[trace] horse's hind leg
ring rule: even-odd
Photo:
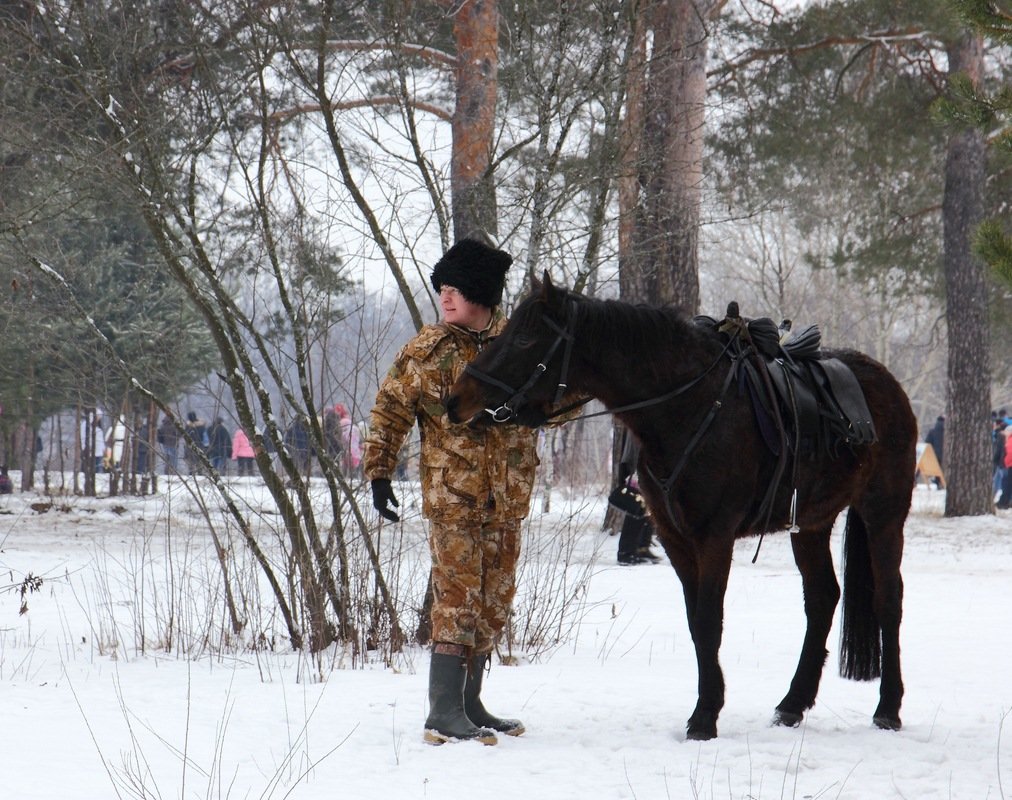
[[[833,567],[830,545],[831,527],[817,531],[807,530],[792,534],[792,544],[795,560],[802,576],[804,603],[807,626],[799,662],[788,692],[777,707],[774,722],[781,725],[795,726],[801,723],[805,711],[814,705],[827,654],[826,645],[836,607],[840,597],[840,591]]]
[[[902,617],[903,585],[900,567],[903,547],[903,528],[906,516],[905,509],[896,510],[887,502],[882,501],[863,505],[847,520],[850,528],[863,527],[867,530],[850,530],[848,536],[867,535],[874,590],[874,615],[878,623],[881,639],[880,700],[873,717],[874,724],[881,729],[898,730],[902,727],[899,713],[904,692],[901,671],[899,634]]]
[[[901,726],[899,712],[903,689],[900,667],[899,630],[901,620],[903,587],[900,573],[905,509],[891,510],[887,498],[880,497],[850,507],[844,539],[844,583],[840,666],[843,677],[863,681],[881,677],[879,704],[874,715],[874,723],[881,728],[897,731]]]

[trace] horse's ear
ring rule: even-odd
[[[530,274],[532,291],[532,295],[537,295],[540,300],[544,301],[548,299],[549,293],[552,288],[552,284],[548,270],[544,271],[540,281],[532,270]]]
[[[543,272],[543,284],[541,294],[541,298],[547,305],[551,309],[559,310],[563,307],[567,294],[566,290],[555,286],[552,281],[548,269]]]
[[[548,271],[544,270],[543,275],[540,281],[533,272],[532,270],[530,274],[532,291],[531,292],[532,296],[537,296],[540,301],[545,302],[550,300],[554,292],[554,288]]]

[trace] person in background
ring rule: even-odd
[[[255,456],[262,452],[267,456],[269,460],[273,460],[276,454],[276,450],[270,437],[258,428],[260,427],[255,427],[253,435],[249,437],[250,444],[253,448]]]
[[[936,456],[939,465],[944,473],[944,465],[943,461],[944,453],[944,427],[945,419],[944,415],[939,415],[936,420],[932,428],[925,438],[925,442],[931,445]],[[936,476],[931,479],[937,488],[941,488],[941,480]]]
[[[300,474],[305,477],[309,477],[310,459],[312,454],[309,439],[309,433],[300,417],[296,416],[292,421],[285,433],[283,441]]]
[[[1002,493],[997,502],[997,507],[1001,509],[1008,509],[1012,508],[1012,425],[1006,425],[1001,432],[1004,437],[1004,462],[1005,472],[1002,485]]]
[[[161,448],[164,464],[164,474],[176,474],[178,470],[178,447],[179,433],[171,416],[165,415],[162,420],[157,430],[157,441]]]
[[[326,452],[330,459],[335,462],[340,470],[344,471],[342,457],[344,448],[340,417],[335,408],[329,408],[324,411],[322,418],[322,428],[324,436]]]
[[[135,448],[136,456],[133,469],[134,473],[143,475],[149,472],[149,444],[150,428],[148,421],[145,419],[135,436]],[[150,467],[153,468],[153,462]]]
[[[102,471],[105,448],[105,437],[103,417],[103,412],[99,407],[92,411],[85,411],[80,422],[80,444],[82,461],[81,468],[86,469],[83,459],[90,456],[93,460],[96,474]]]
[[[221,474],[227,474],[227,466],[232,454],[232,439],[225,426],[222,417],[217,417],[208,432],[208,444],[207,451],[209,459],[215,470]]]
[[[255,458],[255,452],[248,436],[240,426],[235,431],[232,438],[231,451],[231,458],[237,462],[237,474],[241,477],[252,477],[253,473]]]
[[[358,428],[353,422],[348,408],[343,403],[336,403],[333,409],[339,420],[342,446],[343,448],[342,457],[345,474],[354,476],[358,473],[362,458],[362,444]]]
[[[209,442],[206,423],[199,419],[194,411],[188,411],[184,431],[185,435],[184,446],[184,457],[189,468],[189,473],[193,475],[198,473],[200,468],[200,460],[198,452],[202,451],[206,453]]]
[[[114,419],[106,435],[104,459],[103,464],[107,472],[117,471],[121,468],[126,436],[126,426],[123,416]]]
[[[424,327],[402,347],[378,390],[363,455],[364,476],[371,484],[374,505],[383,518],[397,523],[399,504],[392,487],[403,442],[417,422],[421,441],[422,514],[428,519],[433,582],[432,647],[429,670],[429,712],[422,739],[431,745],[467,739],[496,745],[496,733],[518,736],[526,730],[521,720],[496,717],[485,708],[481,696],[485,669],[509,617],[515,593],[521,521],[528,514],[536,467],[536,430],[509,423],[485,426],[453,425],[447,416],[443,400],[466,366],[507,323],[499,308],[511,257],[483,236],[462,239],[447,250],[431,272],[431,283],[438,295],[443,320]],[[537,426],[543,418],[519,420]]]
[[[7,465],[0,466],[0,494],[13,494],[13,483],[9,476]]]
[[[993,471],[992,498],[1001,494],[1005,474],[1004,459],[1004,431],[1007,426],[1003,419],[997,416],[997,412],[992,412],[992,451]]]
[[[658,563],[661,559],[651,549],[654,528],[639,490],[635,472],[638,460],[640,447],[634,436],[626,429],[622,431],[622,452],[618,467],[618,481],[609,496],[609,504],[624,512],[624,516],[619,537],[617,559],[618,564],[624,566]]]

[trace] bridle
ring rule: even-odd
[[[469,364],[464,367],[466,373],[483,382],[507,392],[509,396],[497,409],[485,408],[484,411],[490,415],[494,423],[506,423],[515,417],[517,409],[523,406],[527,398],[527,393],[547,371],[548,365],[564,342],[562,368],[552,406],[558,406],[568,387],[566,382],[575,339],[574,332],[576,316],[574,310],[576,301],[572,298],[567,298],[564,324],[560,325],[547,316],[543,318],[545,323],[557,333],[556,337],[527,380],[518,390]],[[576,407],[586,400],[551,415],[555,416]]]
[[[549,364],[561,345],[565,343],[560,377],[552,403],[552,407],[558,406],[568,388],[567,379],[575,338],[576,316],[576,298],[567,297],[564,320],[562,326],[547,316],[542,320],[558,334],[524,384],[517,389],[467,363],[465,372],[480,381],[505,391],[510,396],[497,408],[484,408],[485,412],[491,416],[493,422],[500,423],[510,422],[516,415],[516,410],[524,405],[528,392],[546,372]],[[660,404],[679,396],[701,382],[717,365],[732,348],[733,336],[710,365],[690,381],[662,395],[593,413],[581,415],[583,419],[610,414],[615,414]],[[546,414],[548,420],[561,416],[590,401],[587,397]],[[738,358],[732,358],[732,371],[738,362]],[[721,398],[726,390],[725,385]]]

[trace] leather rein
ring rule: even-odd
[[[543,321],[557,333],[556,337],[525,383],[518,390],[470,364],[465,366],[465,372],[478,380],[507,392],[510,396],[497,408],[484,408],[496,423],[507,423],[515,417],[517,409],[523,405],[530,390],[546,372],[549,364],[561,345],[565,343],[561,373],[552,404],[557,407],[568,388],[567,379],[575,338],[576,313],[574,313],[576,300],[570,298],[567,302],[564,326],[547,317]],[[677,397],[692,388],[708,375],[731,349],[734,342],[732,337],[711,364],[702,372],[687,383],[659,396],[584,415],[583,419],[640,409],[660,404]],[[728,385],[736,371],[738,361],[746,356],[752,350],[750,346],[731,355],[732,364],[720,396],[714,405],[719,408]],[[591,398],[585,398],[547,414],[546,421],[561,416],[589,402]],[[702,435],[699,431],[693,442]],[[710,423],[704,420],[704,427]]]

